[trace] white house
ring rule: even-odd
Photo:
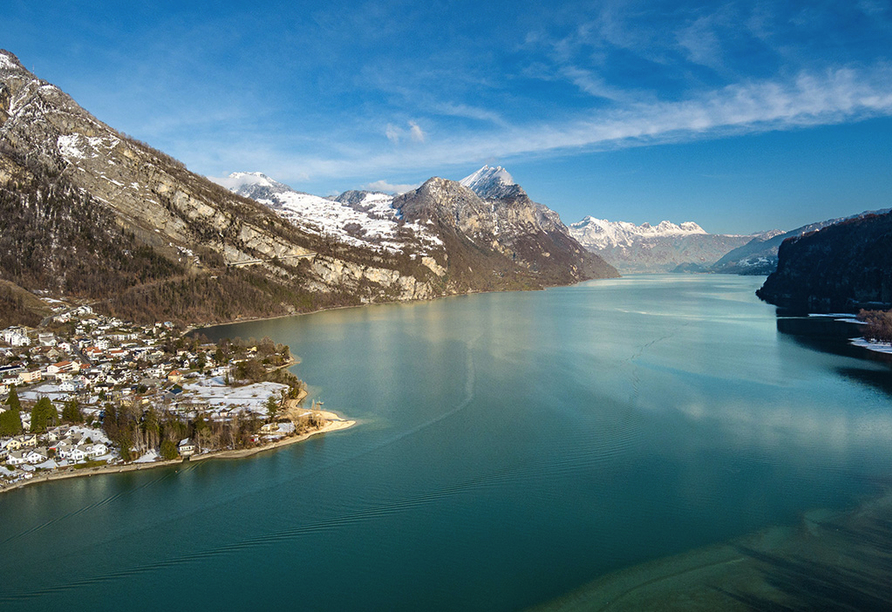
[[[6,343],[12,346],[29,346],[31,343],[24,328],[18,327],[11,327],[0,331],[0,340],[2,340]]]
[[[44,447],[39,447],[26,452],[25,457],[26,461],[31,464],[36,464],[45,462],[48,458],[47,449]]]
[[[25,456],[28,451],[17,450],[13,450],[8,453],[7,459],[7,463],[14,466],[26,464],[27,460]]]
[[[87,455],[92,458],[96,458],[108,454],[109,450],[106,444],[100,443],[95,443],[88,446],[87,449]]]
[[[194,454],[196,447],[194,443],[188,438],[179,441],[178,448],[179,454],[183,457],[188,457]]]

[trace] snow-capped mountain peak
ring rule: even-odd
[[[279,182],[260,172],[233,172],[228,177],[222,178],[214,178],[215,182],[233,191],[244,191],[250,188],[264,188],[276,193],[280,193],[288,191],[295,191],[288,186]]]
[[[473,191],[482,198],[497,198],[512,195],[519,189],[511,175],[503,167],[499,166],[494,168],[490,166],[486,165],[475,172],[458,182],[465,187]]]

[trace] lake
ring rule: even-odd
[[[0,593],[3,610],[73,606],[77,609],[126,609],[489,610],[516,610],[550,603],[608,573],[779,526],[799,524],[804,513],[816,508],[847,509],[881,493],[892,472],[892,403],[889,360],[865,358],[838,338],[799,334],[754,296],[762,278],[712,275],[627,277],[538,292],[481,294],[413,304],[374,306],[210,329],[208,336],[270,337],[289,346],[303,361],[292,370],[309,385],[312,398],[360,423],[353,428],[245,459],[186,463],[178,467],[49,483],[0,495],[0,552],[7,568]]]

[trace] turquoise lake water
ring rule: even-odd
[[[324,406],[360,422],[354,428],[253,457],[44,484],[0,495],[0,555],[6,562],[7,578],[0,583],[0,604],[4,610],[68,607],[99,610],[202,609],[412,610],[516,610],[548,602],[608,572],[777,525],[795,523],[802,512],[817,507],[846,508],[875,493],[892,472],[892,403],[889,361],[865,359],[837,341],[796,335],[753,295],[762,278],[681,275],[629,277],[537,292],[470,295],[417,304],[375,306],[217,328],[209,336],[273,337],[303,359],[294,369]]]

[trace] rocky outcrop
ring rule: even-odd
[[[817,231],[785,240],[779,247],[777,270],[769,276],[757,294],[761,299],[776,305],[808,312],[832,312],[855,311],[860,308],[888,308],[892,302],[892,212],[869,214],[831,225]]]
[[[96,119],[55,86],[36,78],[9,53],[0,51],[5,59],[0,68],[0,104],[4,110],[0,127],[0,143],[8,161],[18,161],[19,171],[60,177],[110,207],[124,224],[145,233],[159,234],[153,242],[191,248],[198,244],[221,253],[230,263],[261,257],[300,255],[310,250],[298,246],[299,239],[287,225],[251,200],[232,195],[203,178],[188,172],[183,165],[167,156],[121,134]]]
[[[429,180],[417,189],[395,198],[393,204],[405,220],[431,227],[444,242],[449,258],[449,274],[464,279],[480,278],[479,270],[494,270],[499,281],[488,278],[486,284],[518,285],[533,287],[572,283],[593,278],[617,277],[619,273],[599,257],[588,252],[574,239],[555,213],[543,205],[533,202],[519,186],[511,185],[509,196],[484,199],[472,190],[457,182],[436,177]]]

